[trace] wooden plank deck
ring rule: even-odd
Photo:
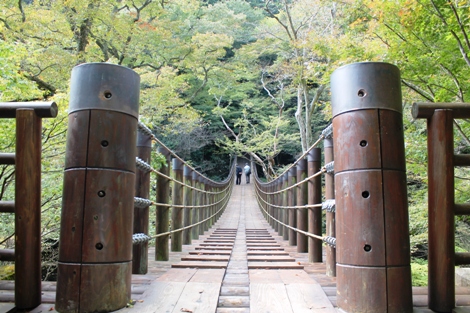
[[[129,307],[116,311],[120,313],[164,313],[168,312],[219,313],[300,313],[313,312],[338,313],[336,306],[336,279],[325,275],[326,267],[324,263],[308,263],[308,255],[304,253],[296,253],[296,246],[291,246],[276,233],[262,217],[254,197],[254,185],[236,185],[228,207],[214,227],[189,245],[185,245],[182,252],[171,252],[169,262],[154,261],[155,249],[149,248],[149,272],[145,275],[132,275],[132,303]],[[14,284],[10,281],[0,281],[0,313],[14,313]],[[55,312],[54,307],[56,285],[52,282],[43,282],[43,304],[29,313]],[[413,288],[414,313],[431,313],[427,308],[427,288]],[[456,291],[457,307],[454,313],[470,313],[470,289],[458,287]]]

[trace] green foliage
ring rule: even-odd
[[[416,259],[411,262],[412,282],[412,286],[427,286],[428,284],[428,266],[427,261],[422,260],[418,259]]]

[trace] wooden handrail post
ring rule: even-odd
[[[388,63],[365,62],[346,65],[336,70],[331,77],[333,121],[335,188],[337,220],[336,234],[337,264],[337,303],[339,308],[349,313],[362,312],[398,312],[409,313],[413,311],[412,300],[408,214],[401,88],[400,74],[397,67]]]
[[[42,122],[33,109],[17,109],[16,114],[16,152],[15,189],[15,304],[18,309],[31,309],[41,304],[41,144]]]
[[[183,214],[183,226],[186,227],[191,225],[192,215],[193,211],[192,207],[193,199],[193,190],[188,187],[184,187],[184,202],[185,206]],[[188,166],[184,164],[184,168],[183,172],[185,184],[191,187],[193,183],[192,180],[192,176],[193,170]],[[190,245],[192,240],[191,235],[191,229],[187,229],[183,231],[183,245]]]
[[[273,187],[273,191],[276,192],[280,189],[281,184],[282,186],[282,182],[281,178],[277,178],[275,182]],[[275,194],[274,197],[274,204],[278,206],[282,205],[281,204],[281,195],[279,194]],[[282,236],[281,232],[281,228],[279,224],[277,222],[273,222],[273,226],[275,231],[277,232],[279,236]],[[281,209],[280,211],[279,208],[275,207],[274,210],[274,218],[278,220],[280,220]]]
[[[207,204],[205,192],[201,191],[199,193],[199,205],[202,206],[206,204]],[[201,175],[199,175],[198,180],[198,189],[204,190],[204,184],[205,178]],[[198,211],[199,221],[203,221],[205,217],[205,208],[199,208]],[[198,228],[199,230],[199,235],[204,235],[204,223],[200,223]]]
[[[192,220],[192,224],[195,224],[200,221],[199,218],[199,210],[201,209],[197,208],[199,209],[193,209]],[[198,188],[198,178],[199,174],[193,170],[192,175],[192,186],[196,188],[197,186]],[[193,193],[193,202],[193,206],[198,206],[199,204],[199,191],[194,190]],[[191,229],[192,233],[192,239],[198,239],[199,237],[199,226],[196,226]]]
[[[428,176],[429,180],[428,201],[428,221],[429,225],[428,238],[429,249],[428,264],[428,301],[430,309],[439,312],[451,312],[455,305],[455,238],[454,203],[454,169],[453,158],[454,154],[453,145],[453,119],[452,110],[436,110],[427,122],[428,138]]]
[[[337,249],[329,245],[325,246],[326,258],[326,275],[332,277],[336,277],[336,257]],[[334,200],[335,198],[334,173],[327,173],[325,176],[325,196],[326,200]],[[325,220],[326,218],[326,232],[327,236],[336,237],[336,214],[334,211],[326,212]],[[326,138],[324,141],[324,146],[325,164],[327,164],[334,161],[334,157],[333,138]]]
[[[285,224],[287,225],[289,222],[289,213],[288,215],[289,210],[282,207],[281,211],[282,217],[281,221]],[[282,181],[281,190],[282,190],[288,187],[288,173],[284,173],[282,177]],[[282,194],[282,205],[283,207],[288,206],[288,191],[283,191]],[[284,229],[282,229],[283,240],[289,240],[289,229],[285,226],[280,226]]]
[[[125,307],[131,297],[132,249],[132,237],[135,185],[137,125],[138,120],[140,76],[128,68],[107,63],[90,63],[77,66],[72,69],[64,180],[56,304],[56,310],[60,312],[94,312],[113,311]]]
[[[322,215],[321,208],[312,208],[308,210],[308,232],[320,236],[322,235]],[[321,176],[314,177],[308,181],[308,205],[321,204]],[[309,237],[308,240],[308,250],[309,262],[322,262],[322,241]],[[309,177],[320,171],[321,157],[321,148],[313,148],[308,154],[308,177]]]
[[[165,206],[160,206],[156,205],[156,233],[159,234],[165,233],[169,231],[170,215],[170,208]],[[170,202],[169,196],[170,194],[170,180],[162,176],[157,176],[156,193],[156,203],[169,204]],[[155,244],[155,261],[169,261],[169,235],[164,235],[166,236],[157,237]],[[161,173],[170,177],[171,156],[169,151],[164,147],[159,147],[158,152],[162,154],[166,159],[166,166],[163,166],[160,170]]]
[[[172,158],[172,168],[174,175],[174,179],[178,182],[174,182],[172,192],[172,205],[183,205],[183,187],[179,182],[183,182],[183,162],[177,158]],[[172,209],[171,218],[172,226],[172,230],[176,230],[182,228],[183,224],[183,208],[173,206]],[[172,234],[171,239],[171,252],[182,252],[182,232],[180,231]]]
[[[297,229],[304,231],[308,231],[308,210],[305,208],[298,208],[297,211]],[[300,184],[297,188],[297,206],[300,206],[308,204],[308,182],[304,182],[306,183]],[[307,159],[303,159],[298,162],[296,166],[297,176],[297,181],[299,182],[307,178]],[[308,252],[308,239],[306,235],[297,232],[297,252]]]
[[[133,245],[132,264],[132,274],[146,274],[148,270],[148,242],[144,242]],[[139,129],[137,133],[137,157],[139,158],[148,164],[150,164],[152,145],[152,140],[150,136],[144,133]],[[148,199],[150,192],[150,172],[137,168],[136,171],[135,196],[141,198]],[[133,233],[141,233],[148,234],[149,226],[149,208],[148,206],[144,208],[134,207],[134,216]]]
[[[288,209],[288,225],[295,228],[297,225],[297,220],[296,209]],[[296,198],[297,194],[296,193],[295,188],[292,188],[287,191],[288,202],[288,206],[296,206]],[[293,186],[296,182],[296,167],[292,167],[288,172],[288,187]],[[288,233],[289,241],[289,245],[293,246],[297,245],[297,235],[295,230],[289,229]]]

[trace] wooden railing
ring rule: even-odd
[[[470,155],[454,155],[453,119],[465,119],[470,118],[470,104],[466,103],[414,103],[412,110],[413,118],[427,118],[428,148],[428,265],[429,270],[428,285],[429,308],[439,312],[451,312],[455,305],[455,265],[470,265],[470,253],[455,253],[455,215],[470,215],[470,204],[457,204],[454,200],[454,166],[470,167]]]
[[[0,250],[0,261],[15,261],[15,304],[17,309],[31,309],[41,304],[41,152],[42,118],[52,118],[58,115],[57,105],[53,102],[39,102],[15,103],[0,103],[0,118],[16,118],[16,136],[15,153],[0,153],[0,164],[15,165],[15,201],[0,201],[0,213],[15,213],[15,250]]]

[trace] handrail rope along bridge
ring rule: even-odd
[[[399,70],[395,66],[384,63],[355,63],[336,70],[331,77],[333,124],[323,131],[318,141],[279,177],[269,182],[260,181],[253,163],[255,183],[233,186],[234,163],[226,180],[215,182],[203,176],[159,141],[138,118],[139,76],[128,68],[102,63],[77,65],[72,72],[59,255],[58,284],[40,282],[40,214],[40,132],[40,118],[57,116],[56,104],[0,104],[0,117],[17,117],[17,137],[16,154],[0,154],[1,164],[15,164],[16,200],[0,202],[1,212],[16,212],[16,251],[0,251],[0,260],[15,260],[17,274],[13,290],[16,309],[32,311],[85,312],[112,311],[125,308],[132,299],[139,301],[125,311],[147,312],[335,312],[337,307],[345,312],[413,312],[413,306],[430,307],[419,312],[452,312],[456,303],[462,313],[470,303],[470,291],[466,288],[455,288],[454,265],[470,263],[469,253],[454,253],[454,215],[470,213],[467,205],[453,203],[453,166],[470,166],[470,158],[453,155],[452,119],[470,117],[469,106],[446,104],[414,104],[413,117],[428,119],[429,147],[429,289],[411,288],[411,277],[406,182]],[[169,164],[157,170],[149,164],[154,141]],[[149,233],[149,209],[153,205],[156,209],[155,236]],[[149,200],[151,173],[156,175],[156,200]],[[0,300],[13,302],[13,293],[3,292]],[[322,230],[322,209],[326,211],[326,234]],[[324,145],[324,167],[319,146],[322,141]],[[4,288],[12,290],[12,283],[2,282]],[[14,306],[0,304],[0,309]],[[34,171],[35,180],[27,177]],[[322,196],[322,174],[325,184]],[[153,239],[156,248],[148,246]],[[148,255],[155,248],[155,257]],[[24,245],[33,242],[34,247]]]

